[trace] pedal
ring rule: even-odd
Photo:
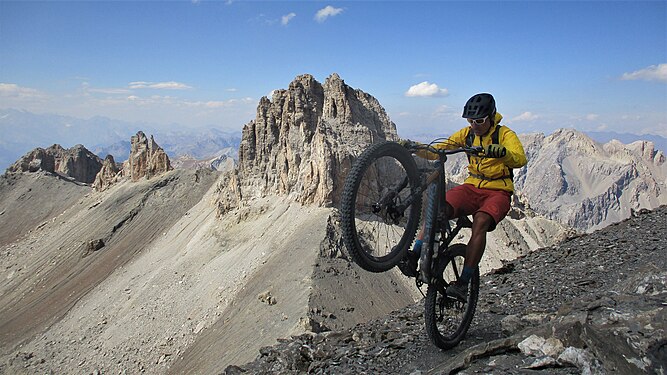
[[[411,277],[416,277],[417,275],[418,256],[417,256],[409,250],[405,257],[398,263],[398,267],[401,272],[406,276]]]

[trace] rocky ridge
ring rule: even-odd
[[[109,188],[112,185],[123,179],[128,179],[135,182],[141,179],[150,179],[165,173],[173,169],[169,158],[165,151],[156,143],[152,135],[148,138],[141,130],[136,135],[131,137],[131,143],[130,153],[128,159],[120,167],[115,161],[112,155],[107,155],[101,168],[96,177],[93,185],[97,191],[102,191]]]
[[[423,302],[393,312],[385,317],[342,330],[318,333],[309,332],[281,340],[274,346],[262,348],[255,361],[242,366],[230,366],[225,369],[226,374],[251,373],[383,373],[414,374],[492,373],[515,374],[535,373],[556,374],[644,374],[664,374],[667,368],[667,260],[665,232],[667,228],[667,207],[663,206],[653,211],[643,211],[636,216],[593,233],[569,238],[563,243],[536,251],[511,262],[483,277],[477,313],[466,339],[457,347],[448,351],[437,350],[426,338],[423,326]]]
[[[212,171],[202,176],[191,171],[171,171],[150,180],[140,178],[135,184],[124,177],[95,193],[85,195],[57,217],[47,217],[44,225],[2,248],[2,277],[23,288],[1,291],[2,305],[11,306],[0,317],[1,354],[0,371],[57,372],[116,372],[120,369],[154,372],[210,372],[232,363],[246,363],[262,345],[270,344],[277,338],[312,329],[325,329],[321,323],[334,327],[333,320],[355,323],[413,302],[415,293],[397,272],[380,275],[361,273],[340,257],[347,270],[341,275],[334,266],[320,263],[318,249],[325,235],[331,209],[298,203],[302,187],[294,185],[294,191],[277,194],[268,190],[252,195],[257,180],[273,178],[262,174],[268,169],[261,163],[249,168],[258,174],[240,168],[232,175],[241,176],[239,187],[245,189],[243,204],[216,219],[210,198],[219,199],[219,192],[187,189],[187,180],[208,187]],[[30,316],[22,313],[36,299],[43,298],[41,285],[57,278],[49,295],[62,297],[63,303]],[[328,129],[340,125],[337,114],[318,121],[319,144],[326,144],[322,134],[330,134]],[[351,113],[364,113],[363,104],[340,103],[340,118],[352,121],[342,112],[347,104]],[[356,122],[350,126],[371,139],[385,139]],[[333,296],[346,284],[356,285],[357,295]],[[335,299],[348,309],[321,308],[327,299]],[[46,197],[29,201],[35,207],[52,204]],[[112,159],[107,159],[107,178],[115,178]],[[321,154],[319,145],[298,152]],[[259,142],[253,146],[262,154],[265,145]],[[13,202],[6,202],[8,212],[14,212]],[[163,217],[168,202],[168,221]],[[65,264],[72,272],[61,272]],[[314,276],[314,268],[325,270]],[[381,287],[390,281],[392,289]],[[144,154],[136,160],[151,159]],[[21,181],[31,176],[15,176]],[[312,292],[319,296],[310,302]],[[53,266],[47,259],[58,259]],[[295,146],[304,147],[297,139]],[[151,149],[149,141],[143,149]],[[131,246],[132,251],[121,252]]]
[[[153,136],[148,137],[140,130],[136,135],[131,137],[131,150],[127,161],[120,165],[116,163],[112,155],[107,155],[104,161],[80,144],[68,150],[56,144],[46,149],[36,148],[25,155],[5,171],[10,174],[15,173],[44,171],[68,178],[73,181],[92,185],[98,191],[102,191],[124,178],[134,181],[144,178],[152,178],[173,169],[167,154],[155,141]]]
[[[91,183],[95,180],[95,176],[102,166],[102,160],[96,155],[89,151],[82,145],[77,145],[69,149],[65,149],[57,143],[47,148],[37,148],[29,152],[7,169],[7,173],[34,172],[41,170],[73,178],[74,180],[85,183]]]
[[[529,165],[516,173],[516,188],[532,209],[549,218],[554,219],[569,227],[581,230],[591,231],[630,217],[632,212],[643,208],[652,209],[667,203],[667,164],[663,151],[656,151],[652,142],[639,141],[626,145],[613,141],[603,144],[596,143],[582,133],[572,129],[561,129],[548,136],[528,135],[522,138],[529,160]]]

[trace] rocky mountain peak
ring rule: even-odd
[[[239,152],[239,165],[219,186],[218,213],[240,206],[242,201],[271,194],[288,195],[298,202],[329,206],[337,203],[344,181],[345,171],[350,167],[353,155],[358,155],[367,145],[386,139],[397,139],[396,127],[377,100],[370,95],[347,85],[335,72],[321,84],[310,74],[299,75],[285,89],[275,90],[271,99],[261,98],[257,107],[256,118],[244,127]]]
[[[651,209],[667,203],[667,166],[663,152],[654,149],[653,142],[639,141],[626,145],[614,140],[604,144],[597,143],[586,135],[573,129],[560,129],[548,136],[531,134],[521,136],[529,164],[515,173],[515,186],[517,191],[536,212],[578,230],[588,231],[600,228],[629,217],[633,211],[643,208]]]
[[[82,145],[77,145],[69,149],[63,148],[60,144],[55,144],[45,149],[41,148],[37,148],[29,152],[7,169],[8,173],[25,172],[35,172],[39,170],[55,173],[72,178],[77,181],[85,183],[92,183],[95,179],[95,177],[102,165],[102,161],[99,157],[88,150]]]
[[[646,162],[659,166],[665,162],[665,156],[662,150],[656,150],[654,142],[648,141],[636,141],[626,145],[616,140],[612,140],[604,145],[605,150],[611,153],[623,153],[633,155]]]
[[[98,190],[104,190],[123,177],[136,181],[142,178],[150,178],[173,169],[166,153],[155,141],[152,135],[148,137],[140,130],[136,135],[131,137],[131,150],[128,160],[121,166],[117,165],[112,155],[108,155],[104,161],[80,144],[66,150],[60,144],[55,144],[47,148],[37,148],[29,152],[7,169],[7,173],[34,172],[41,170],[65,176],[84,183],[91,184]]]
[[[123,170],[123,175],[130,178],[133,182],[145,177],[149,178],[168,171],[172,169],[169,158],[166,153],[155,141],[152,135],[148,139],[142,131],[138,131],[136,135],[131,137],[131,150],[128,160],[124,163]]]
[[[165,151],[156,143],[152,135],[148,138],[142,131],[138,131],[136,135],[131,137],[131,150],[128,159],[120,167],[115,161],[112,155],[108,155],[94,181],[94,186],[96,190],[101,191],[106,189],[123,178],[127,178],[133,181],[137,181],[143,178],[149,179],[173,169],[169,158]]]
[[[99,191],[103,191],[117,181],[120,176],[120,172],[121,170],[116,163],[112,155],[107,155],[104,161],[101,169],[97,175],[93,184],[94,188]]]

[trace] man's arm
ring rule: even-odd
[[[506,149],[507,151],[506,155],[502,158],[503,162],[507,167],[514,168],[520,168],[526,165],[527,159],[522,145],[518,137],[514,131],[507,129],[503,136],[501,143]]]

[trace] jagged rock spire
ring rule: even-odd
[[[344,179],[352,160],[352,155],[357,155],[370,144],[387,139],[397,139],[396,128],[378,101],[370,95],[347,85],[335,72],[321,84],[308,74],[298,76],[289,84],[288,89],[274,90],[271,99],[264,97],[260,99],[255,119],[244,126],[242,139],[239,150],[239,168],[220,187],[221,194],[218,202],[221,212],[238,205],[241,200],[269,194],[289,195],[299,202],[328,206],[338,202]]]
[[[168,171],[172,169],[169,158],[166,153],[154,140],[152,134],[149,140],[141,130],[136,135],[131,137],[131,150],[128,160],[124,163],[123,170],[123,175],[130,178],[133,182],[145,177],[149,178]]]
[[[120,168],[116,164],[114,159],[112,155],[108,155],[103,162],[102,167],[100,171],[97,175],[93,184],[94,188],[99,191],[103,191],[117,181],[120,176]]]
[[[142,131],[138,131],[136,135],[131,137],[131,151],[128,159],[119,169],[111,155],[107,156],[101,169],[95,179],[94,186],[96,190],[100,191],[104,190],[115,183],[122,178],[128,178],[133,181],[137,181],[143,178],[149,179],[173,169],[170,163],[170,159],[166,153],[155,141],[152,135],[148,138]]]

